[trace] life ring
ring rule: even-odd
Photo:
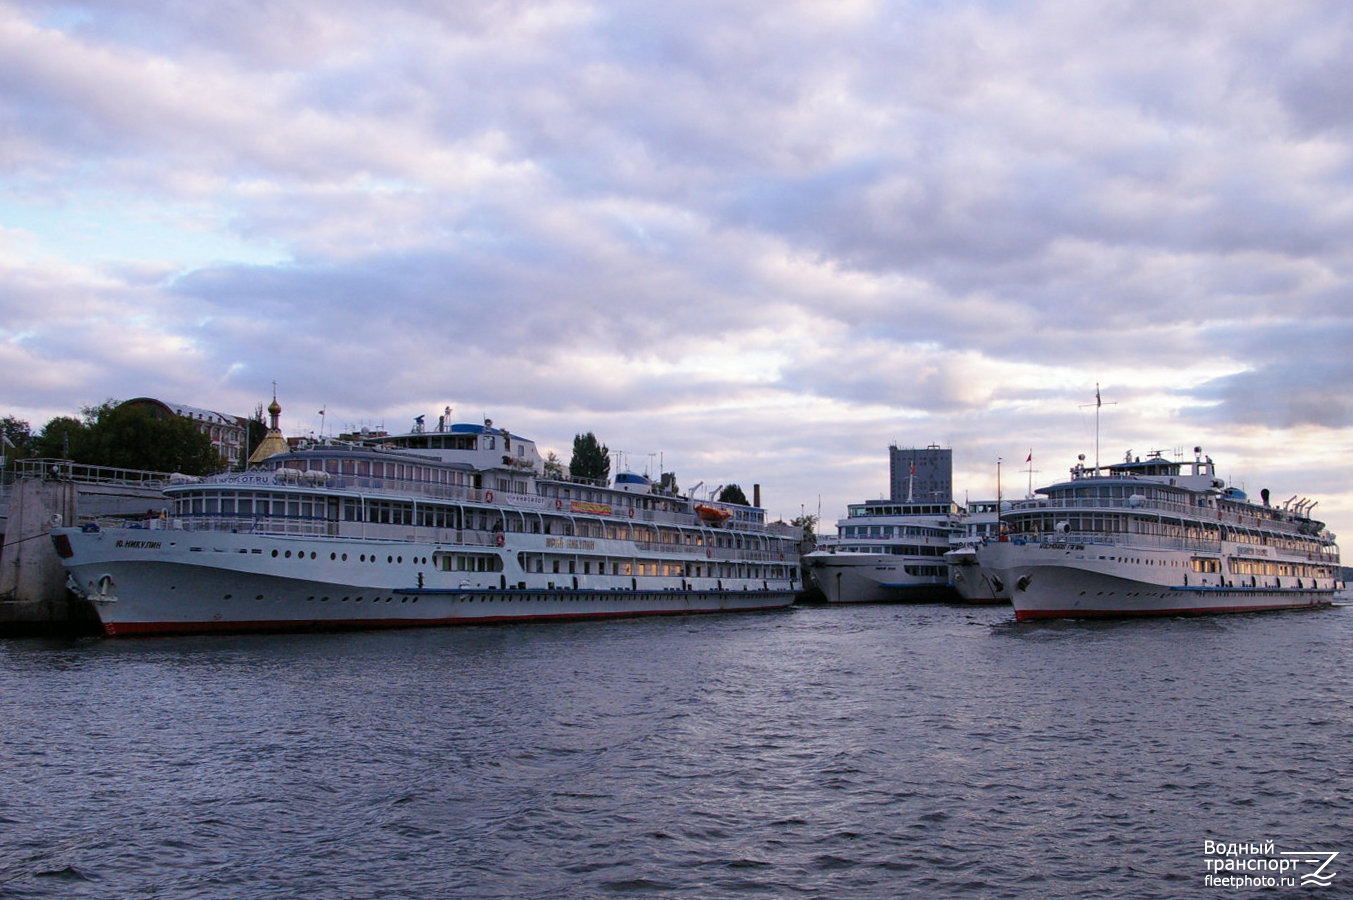
[[[498,547],[503,547],[505,543],[505,535],[499,532],[495,537],[495,542]]]
[[[629,517],[632,518],[635,516],[635,511],[633,507],[630,507],[628,513]]]
[[[563,504],[561,499],[556,499],[556,510],[561,512]]]
[[[493,502],[493,492],[490,490],[486,491],[484,496],[485,502]]]

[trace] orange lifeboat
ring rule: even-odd
[[[704,522],[715,525],[721,525],[731,517],[732,513],[728,510],[704,504],[695,504],[694,509],[700,519]]]

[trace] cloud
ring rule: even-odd
[[[0,381],[6,406],[38,421],[113,396],[149,395],[247,414],[278,385],[290,423],[313,430],[326,403],[332,422],[393,422],[452,405],[505,421],[563,452],[580,429],[639,455],[663,451],[745,485],[762,472],[768,495],[848,501],[886,486],[886,444],[952,443],[965,478],[990,486],[996,457],[1073,458],[1095,442],[1091,404],[1096,383],[1115,404],[1103,425],[1107,441],[1207,443],[1257,468],[1350,442],[1347,400],[1353,174],[1348,93],[1353,12],[1338,2],[1191,4],[912,2],[624,4],[604,2],[203,3],[25,1],[0,6]],[[1353,522],[1353,488],[1322,472],[1332,496],[1322,508]]]

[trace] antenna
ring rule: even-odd
[[[997,531],[998,537],[1001,533],[1002,522],[1001,519],[1002,500],[1001,479],[1001,468],[1002,458],[998,457],[996,461],[997,497],[996,505]]]
[[[1099,382],[1096,383],[1095,398],[1095,473],[1098,476],[1100,467],[1099,452],[1099,429],[1100,409],[1103,404],[1101,397]],[[1116,402],[1112,402],[1108,405],[1116,405]],[[1081,405],[1084,409],[1087,405]]]

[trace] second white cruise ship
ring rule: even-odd
[[[1333,535],[1310,515],[1314,502],[1296,497],[1280,505],[1271,503],[1266,490],[1258,504],[1217,477],[1213,461],[1196,448],[1192,462],[1171,461],[1155,451],[1143,459],[1129,452],[1122,462],[1101,467],[1084,465],[1084,457],[1071,471],[1069,480],[1038,489],[1039,498],[1019,503],[1001,515],[1005,534],[977,547],[978,564],[1008,588],[1017,619],[1196,614],[1330,606],[1340,584],[1339,552]]]

